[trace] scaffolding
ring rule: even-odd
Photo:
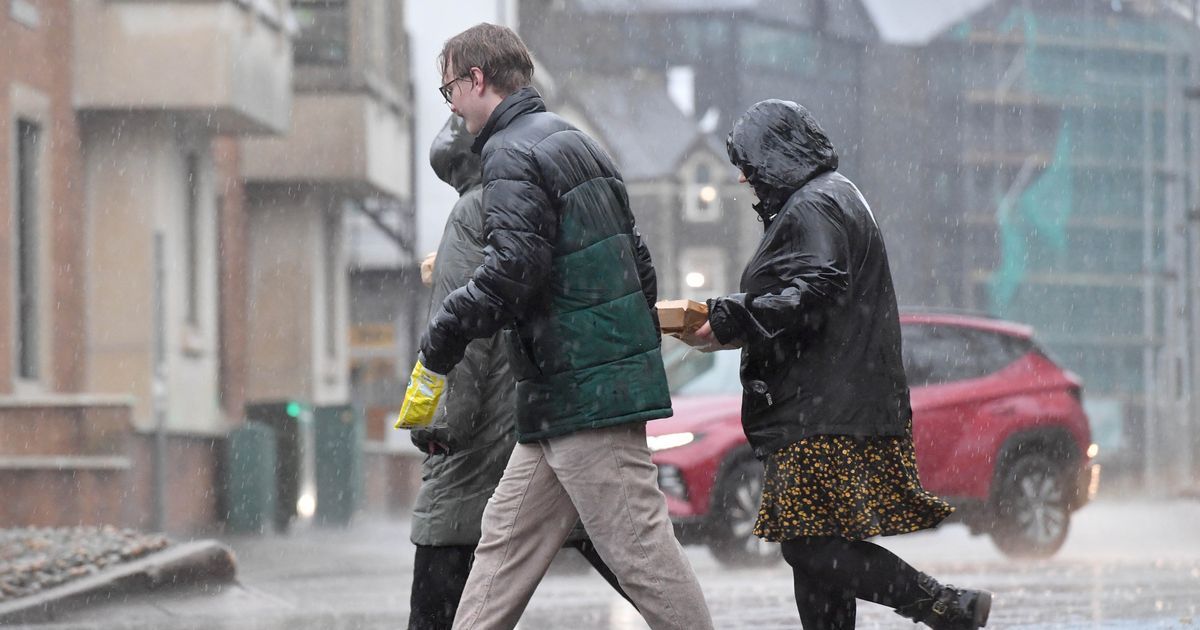
[[[1184,98],[1186,85],[1196,85],[1196,23],[1156,3],[1040,2],[1022,1],[1000,3],[1004,10],[962,23],[953,34],[964,46],[967,69],[958,76],[964,128],[961,134],[966,238],[961,253],[965,279],[962,300],[968,306],[1035,325],[1044,344],[1061,362],[1084,378],[1097,439],[1142,469],[1148,482],[1167,491],[1194,482],[1200,432],[1196,401],[1192,397],[1200,370],[1193,369],[1200,330],[1196,317],[1200,263],[1195,209],[1200,198],[1200,120]]]

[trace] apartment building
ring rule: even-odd
[[[347,247],[343,226],[348,213],[410,207],[411,171],[406,39],[399,4],[379,1],[229,0],[130,2],[99,0],[5,0],[0,21],[0,208],[0,482],[7,488],[0,526],[110,523],[183,532],[218,524],[226,512],[229,438],[248,421],[264,422],[279,435],[280,481],[283,525],[295,512],[305,480],[310,509],[343,523],[360,504],[364,470],[361,454],[362,422],[349,400]],[[349,448],[348,467],[313,469],[316,449]],[[411,226],[411,210],[392,220]]]
[[[298,446],[280,449],[303,459],[303,430],[313,430],[316,453],[310,454],[317,512],[335,520],[346,520],[363,498],[357,494],[370,478],[374,503],[386,503],[390,474],[404,474],[391,450],[373,449],[367,463],[356,457],[325,456],[334,443],[359,449],[365,437],[364,406],[351,404],[350,363],[350,260],[348,227],[372,216],[401,236],[390,245],[400,251],[414,224],[412,200],[412,116],[407,47],[402,3],[367,0],[292,0],[299,28],[295,40],[294,106],[290,129],[284,135],[243,139],[241,168],[246,188],[249,249],[249,316],[247,399],[249,416],[275,426],[283,443],[293,442]],[[303,477],[305,462],[279,461],[285,478],[278,497],[285,512],[303,496],[293,496],[295,485],[286,479],[291,465]],[[351,497],[330,489],[321,497],[321,485],[355,487]],[[313,428],[298,427],[292,416],[298,406]],[[316,436],[332,430],[326,441]]]

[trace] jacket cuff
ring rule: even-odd
[[[448,375],[461,358],[463,353],[461,350],[454,356],[453,348],[447,347],[454,345],[447,340],[440,344],[433,344],[431,332],[427,332],[422,336],[419,346],[419,359],[427,370],[444,376]]]
[[[714,298],[707,301],[709,312],[708,321],[716,340],[724,346],[742,340],[742,334],[735,317],[731,311],[731,307],[741,307],[746,298],[745,293],[734,294],[721,298]]]

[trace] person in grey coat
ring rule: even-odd
[[[460,364],[447,376],[446,391],[431,425],[411,431],[412,443],[428,455],[422,465],[422,483],[413,507],[411,541],[416,545],[408,630],[450,630],[473,559],[473,552],[481,536],[481,519],[485,507],[499,481],[515,445],[515,380],[510,371],[500,334],[471,341]],[[473,140],[460,117],[452,115],[432,144],[429,161],[438,177],[455,188],[460,196],[450,214],[433,263],[431,312],[439,308],[447,295],[467,283],[483,259],[487,244],[482,199],[482,170],[479,155],[470,151]],[[623,596],[612,574],[580,529],[566,544],[577,548],[597,570]]]

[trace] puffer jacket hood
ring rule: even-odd
[[[765,222],[769,222],[781,209],[791,194],[822,173],[837,170],[838,157],[827,135],[806,108],[791,101],[771,99],[757,103],[736,121],[727,139],[727,152],[732,163],[741,170],[754,190],[760,202],[753,207]]]
[[[456,189],[460,195],[482,182],[482,168],[480,156],[471,150],[474,138],[467,130],[464,120],[456,115],[452,115],[435,138],[430,148],[430,164],[439,178]]]

